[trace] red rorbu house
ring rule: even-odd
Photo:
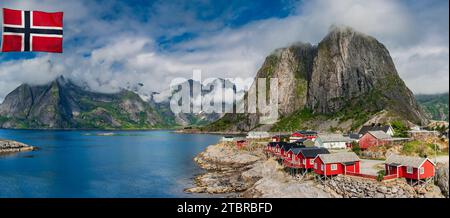
[[[359,141],[359,145],[362,150],[368,149],[370,147],[375,146],[379,146],[384,145],[389,143],[392,138],[391,136],[387,134],[382,131],[369,131],[361,137]]]
[[[272,142],[280,142],[281,141],[281,137],[277,136],[273,136],[272,138]]]
[[[280,148],[281,148],[280,142],[269,142],[266,147],[266,152],[271,155],[275,155],[275,154],[280,152]]]
[[[291,133],[290,142],[294,142],[300,139],[306,139],[304,138],[314,141],[317,137],[317,132],[313,131],[308,131],[300,130],[302,131],[298,131],[292,134]]]
[[[272,152],[271,152],[274,156],[279,157],[281,157],[282,147],[288,143],[285,142],[270,142],[273,143],[272,146]],[[284,151],[283,152],[284,154]]]
[[[314,159],[320,154],[329,154],[328,150],[324,148],[314,147],[295,147],[290,149],[287,153],[286,157],[283,162],[285,166],[292,168],[298,168],[305,169],[305,170],[313,168],[314,164]]]
[[[275,151],[275,150],[277,143],[275,142],[269,142],[266,147],[265,151],[269,154],[273,154]]]
[[[293,146],[288,150],[290,151],[285,152],[283,163],[286,167],[293,168],[301,168],[301,161],[299,157],[299,155],[302,149],[307,149],[304,145],[294,144],[290,144]],[[307,148],[310,149],[311,147]]]
[[[236,141],[236,144],[238,148],[242,148],[246,146],[247,142],[246,140],[240,140]]]
[[[294,144],[286,143],[285,143],[281,146],[280,151],[280,156],[278,156],[282,159],[283,159],[287,157],[287,153],[293,146],[294,148]]]
[[[314,160],[314,172],[320,176],[324,177],[350,173],[360,173],[360,161],[358,157],[355,153],[351,152],[338,152],[340,153],[324,154],[319,154]]]
[[[276,135],[272,137],[272,142],[279,142],[284,141],[290,137],[290,135]]]
[[[406,156],[397,155],[392,153],[386,160],[385,165],[386,175],[397,175],[397,178],[404,178],[408,179],[417,184],[430,181],[434,177],[435,173],[435,164],[430,159],[426,158]]]
[[[314,166],[314,159],[320,154],[327,154],[331,153],[325,148],[313,147],[308,147],[301,149],[299,155],[298,153],[298,158],[301,164],[301,167],[305,169],[312,169]]]
[[[298,160],[298,155],[300,151],[303,147],[292,147],[286,154],[286,156],[283,161],[283,165],[289,168],[293,168],[298,169],[296,168],[301,168],[299,158]]]

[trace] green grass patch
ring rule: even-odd
[[[432,143],[427,143],[415,140],[415,141],[406,142],[403,146],[402,151],[401,149],[402,154],[411,156],[412,155],[418,155],[422,157],[426,157],[425,156],[429,157],[435,155],[435,147],[436,145]],[[446,151],[442,151],[437,147],[436,146],[436,151],[437,155],[448,154]]]

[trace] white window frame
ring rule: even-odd
[[[413,167],[409,166],[407,166],[407,173],[409,174],[413,174]]]
[[[324,171],[324,164],[321,164],[321,171]]]
[[[314,163],[314,169],[318,169],[318,167],[317,163]]]
[[[331,171],[333,171],[337,170],[337,164],[331,164]]]
[[[302,161],[303,165],[306,165],[306,159],[303,159]],[[313,162],[314,164],[314,161]]]
[[[424,174],[425,172],[424,167],[420,167],[419,170],[420,175]]]
[[[314,160],[312,159],[310,159],[310,164],[313,164],[314,162]]]

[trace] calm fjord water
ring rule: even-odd
[[[98,133],[105,133],[105,131],[52,131],[30,130],[8,130],[0,129],[0,138],[15,140],[34,146],[38,146],[40,150],[0,156],[0,197],[191,197],[202,196],[184,193],[183,189],[192,186],[192,178],[202,170],[193,162],[193,158],[207,146],[215,143],[219,140],[219,136],[201,134],[197,135],[183,134],[176,134],[169,131],[107,131],[114,132],[114,136],[99,136]]]

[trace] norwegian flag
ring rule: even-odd
[[[3,25],[2,46],[1,48],[2,52],[47,52],[62,53],[63,27],[63,12],[58,12],[50,13],[39,11],[33,11],[15,10],[3,8]]]

